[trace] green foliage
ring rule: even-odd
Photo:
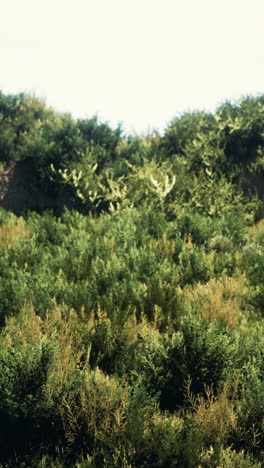
[[[264,101],[262,96],[254,98],[252,97],[245,98],[235,104],[227,102],[221,106],[217,111],[217,116],[219,119],[219,127],[222,132],[222,139],[226,154],[228,158],[236,162],[241,162],[254,161],[257,155],[258,148],[263,144]]]
[[[23,349],[17,349],[12,346],[5,348],[6,342],[0,344],[2,346],[0,359],[1,375],[0,383],[1,405],[0,409],[1,421],[1,460],[11,457],[14,464],[14,454],[20,455],[35,449],[42,443],[47,444],[51,442],[56,433],[59,428],[55,428],[55,422],[45,389],[49,370],[53,359],[54,351],[49,343],[44,339],[41,343],[29,344]]]
[[[243,249],[243,253],[240,262],[240,267],[242,271],[246,272],[249,279],[254,286],[258,285],[262,285],[264,281],[264,256],[263,247],[256,245],[252,245],[248,244],[250,245],[245,245]]]
[[[173,120],[162,137],[157,133],[143,137],[122,136],[121,127],[114,130],[96,118],[75,121],[68,115],[60,115],[49,109],[39,100],[25,95],[5,96],[0,92],[0,203],[4,206],[16,183],[16,161],[27,169],[27,178],[23,182],[30,194],[41,200],[39,212],[25,212],[20,218],[0,207],[0,439],[1,445],[0,466],[79,467],[218,467],[226,466],[259,467],[263,465],[263,330],[264,284],[263,161],[263,97],[243,99],[239,104],[224,103],[214,115],[201,112],[187,113]],[[54,210],[43,211],[45,197],[49,199]]]
[[[205,133],[209,133],[214,127],[215,123],[214,119],[212,115],[201,112],[194,112],[192,113],[186,113],[172,121],[169,126],[166,130],[165,135],[163,140],[164,150],[165,154],[172,156],[177,154],[181,154],[186,155],[186,147],[194,141],[198,137]]]
[[[144,364],[146,375],[146,384],[149,388],[151,392],[160,393],[160,405],[162,409],[168,409],[171,411],[184,404],[187,378],[191,378],[191,390],[196,394],[203,391],[205,385],[209,385],[216,389],[226,376],[224,374],[225,370],[230,366],[233,355],[232,343],[223,330],[221,334],[221,328],[215,324],[206,327],[202,320],[195,317],[188,317],[181,323],[181,330],[170,337],[165,336],[163,342],[152,347],[145,358],[146,362]]]
[[[42,408],[44,396],[43,389],[47,379],[48,367],[52,357],[52,351],[47,343],[44,342],[37,345],[29,346],[23,351],[16,350],[12,346],[1,352],[1,372],[2,376],[1,383],[1,412],[4,413],[8,412],[9,419],[15,418],[31,418],[39,414]]]
[[[243,442],[242,446],[248,449],[250,448],[254,454],[263,455],[264,446],[262,437],[264,426],[263,395],[264,396],[263,384],[264,370],[263,362],[264,360],[263,351],[261,351],[251,358],[249,362],[244,365],[242,384],[243,388],[241,397],[240,420],[241,434]]]

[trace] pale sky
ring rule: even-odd
[[[101,121],[108,121],[114,128],[122,121],[125,131],[141,133],[153,129],[161,130],[180,112],[199,109],[212,110],[227,99],[238,99],[243,95],[264,94],[264,0],[0,0],[1,12],[0,43],[0,89],[6,93],[28,92],[44,99],[47,104],[56,110],[71,113],[74,117],[89,118],[97,113]]]

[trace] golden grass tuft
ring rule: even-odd
[[[2,339],[2,344],[6,347],[13,347],[20,350],[24,349],[29,345],[40,344],[43,340],[48,342],[53,346],[56,353],[56,359],[54,360],[52,372],[52,383],[47,390],[50,397],[65,385],[69,376],[78,364],[85,351],[80,331],[80,320],[75,312],[71,311],[69,318],[65,321],[62,317],[60,306],[53,300],[53,306],[47,313],[46,317],[43,319],[37,315],[32,304],[28,303],[24,305],[17,317],[8,317],[5,329],[5,333]]]
[[[59,412],[63,423],[66,439],[69,444],[73,444],[80,433],[88,440],[92,438],[95,440],[105,434],[112,434],[120,429],[124,424],[125,418],[125,412],[128,402],[128,389],[120,384],[116,378],[107,376],[97,368],[94,370],[88,370],[84,372],[84,381],[75,394],[65,391],[59,404]]]
[[[246,284],[246,279],[244,275],[239,275],[236,277],[230,277],[224,276],[218,279],[211,279],[207,284],[197,284],[193,287],[189,289],[185,288],[185,300],[189,305],[198,307],[203,318],[208,322],[215,320],[222,320],[224,323],[232,328],[236,328],[238,324],[238,320],[241,314],[241,310],[244,306],[245,301],[248,295],[248,288]]]
[[[219,444],[223,444],[227,439],[230,433],[237,430],[238,416],[235,404],[235,397],[237,392],[238,382],[237,378],[232,388],[226,384],[216,396],[209,387],[205,387],[205,395],[193,395],[190,390],[191,380],[188,381],[186,385],[186,400],[189,405],[190,416],[192,423],[204,433],[208,444],[217,442]]]
[[[10,246],[15,247],[18,241],[20,241],[29,238],[30,232],[26,226],[25,222],[23,218],[16,218],[12,217],[0,226],[0,246],[6,247]]]
[[[264,219],[263,219],[258,222],[254,224],[248,228],[248,236],[253,238],[257,236],[259,234],[263,232],[264,232]]]
[[[168,238],[166,233],[163,233],[162,238],[158,239],[151,239],[149,242],[150,247],[156,251],[158,251],[160,255],[166,258],[171,258],[175,253],[175,243],[173,240],[169,239]]]
[[[19,349],[23,349],[29,344],[36,344],[41,341],[42,333],[42,321],[40,317],[36,314],[33,305],[30,303],[25,303],[17,317],[9,317],[6,322],[5,333],[3,340],[3,344],[6,346],[13,346]]]

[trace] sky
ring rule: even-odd
[[[43,99],[48,106],[60,112],[68,112],[77,118],[89,118],[97,114],[100,121],[107,121],[114,129],[120,122],[127,133],[145,134],[154,130],[162,131],[171,120],[183,112],[194,110],[212,111],[226,100],[237,100],[246,95],[264,94],[264,0],[258,0],[0,0],[1,12],[0,43],[0,90],[5,93],[27,92]]]

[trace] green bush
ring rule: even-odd
[[[70,466],[83,467],[215,467],[230,466],[259,467],[263,465],[263,323],[264,245],[263,222],[255,223],[261,216],[263,192],[263,97],[243,99],[240,104],[225,103],[214,115],[201,112],[188,113],[173,120],[161,137],[157,132],[145,137],[122,136],[121,127],[114,130],[96,118],[75,121],[70,115],[57,114],[40,101],[25,95],[5,96],[0,92],[0,177],[10,161],[19,161],[18,170],[25,162],[27,170],[26,188],[40,201],[39,213],[29,211],[19,218],[0,208],[0,433],[1,443],[0,466],[11,468],[27,466],[52,467]],[[44,199],[49,199],[54,210],[43,212]]]
[[[30,451],[36,451],[41,444],[47,444],[52,442],[54,437],[58,437],[59,427],[55,425],[55,420],[52,414],[52,408],[46,393],[46,386],[50,367],[53,359],[54,351],[48,342],[42,341],[41,343],[29,345],[24,349],[19,350],[13,347],[1,348],[0,361],[1,373],[0,384],[1,406],[0,404],[1,426],[0,427],[3,446],[1,450],[1,459],[19,454],[24,454]]]
[[[150,392],[156,394],[160,394],[160,407],[172,411],[178,407],[184,405],[187,379],[191,379],[191,391],[195,394],[203,392],[206,384],[213,387],[216,390],[220,384],[224,382],[228,372],[233,368],[232,360],[234,356],[232,342],[220,325],[221,324],[213,323],[206,326],[202,320],[197,317],[185,317],[182,322],[180,331],[170,336],[164,336],[161,342],[155,343],[149,346],[148,353],[143,359],[142,363],[145,375],[146,385]]]
[[[256,286],[259,284],[263,284],[264,280],[264,255],[262,249],[257,248],[254,246],[244,246],[243,253],[239,263],[240,269],[245,272],[250,281],[252,285]]]

